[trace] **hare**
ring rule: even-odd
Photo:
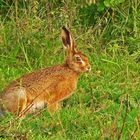
[[[79,75],[84,72],[87,72],[91,70],[91,67],[88,60],[86,56],[84,55],[79,51],[77,51],[75,42],[70,32],[64,27],[62,29],[61,36],[63,45],[66,51],[66,58],[64,64],[58,65],[57,65],[39,70],[25,75],[14,81],[8,86],[6,87],[1,95],[1,100],[4,107],[5,108],[10,112],[14,114],[17,114],[21,116],[25,116],[26,114],[30,114],[35,112],[39,109],[43,108],[46,106],[49,112],[52,113],[56,111],[60,108],[60,102],[69,97],[73,92],[76,88]]]

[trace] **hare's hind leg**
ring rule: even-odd
[[[50,114],[53,114],[61,109],[61,103],[59,102],[55,102],[57,103],[49,104],[47,106],[48,110]]]
[[[18,112],[18,117],[23,118],[24,118],[25,114],[26,114],[27,102],[27,98],[26,94],[27,94],[25,89],[24,88],[20,88],[18,92],[18,110],[17,114]]]
[[[24,118],[27,111],[26,112],[27,104],[27,99],[23,99],[21,98],[19,102],[19,106],[18,117],[20,118]]]
[[[12,113],[16,115],[22,114],[21,117],[23,114],[23,110],[25,110],[27,102],[27,100],[26,91],[24,87],[13,87],[11,88],[4,92],[6,93],[2,94],[2,98],[1,98],[3,106],[3,108],[4,110]]]

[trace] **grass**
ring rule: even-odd
[[[28,10],[23,8],[23,12],[18,8],[16,3],[13,3],[5,18],[1,16],[0,31],[0,90],[2,91],[8,83],[26,73],[42,68],[61,63],[64,61],[64,51],[63,51],[60,39],[60,31],[62,26],[67,24],[70,28],[77,41],[78,47],[81,51],[87,55],[92,66],[92,71],[88,74],[84,74],[80,77],[77,88],[73,95],[67,100],[63,102],[63,107],[61,111],[52,116],[47,111],[47,109],[42,110],[40,113],[28,116],[23,120],[16,120],[15,117],[7,113],[0,121],[0,139],[62,139],[84,140],[95,139],[120,139],[124,140],[131,139],[140,139],[140,106],[140,86],[139,45],[139,31],[138,9],[139,3],[134,3],[130,1],[129,5],[129,9],[133,8],[133,12],[128,11],[124,11],[123,6],[119,8],[122,16],[118,18],[115,10],[116,17],[113,20],[112,15],[107,15],[105,14],[96,18],[98,19],[94,27],[88,26],[86,22],[85,26],[81,24],[81,20],[74,9],[75,3],[66,3],[66,6],[70,6],[70,9],[63,9],[63,6],[59,5],[57,7],[57,2],[53,4],[49,17],[45,18],[45,12],[42,6],[38,11],[38,7],[44,3],[32,3],[37,6],[30,10],[32,2]],[[131,14],[135,15],[134,20],[129,20]],[[129,24],[134,25],[132,31],[130,31],[131,28]],[[68,10],[73,11],[70,14]],[[116,23],[112,21],[117,20]],[[134,32],[133,36],[130,35]],[[127,20],[124,20],[125,16]],[[125,24],[127,26],[121,26]]]

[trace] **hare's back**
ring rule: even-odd
[[[25,87],[23,88],[27,89],[42,90],[48,88],[53,88],[59,84],[60,82],[64,82],[68,83],[75,82],[73,81],[77,80],[77,74],[73,71],[67,67],[62,65],[58,65],[58,66],[51,67],[39,70],[25,75],[18,79],[14,81],[4,90],[5,92],[14,88],[15,87]]]

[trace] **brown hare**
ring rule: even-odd
[[[18,114],[19,116],[23,116],[27,114],[33,113],[42,108],[47,107],[49,112],[51,113],[56,111],[60,106],[60,102],[69,97],[76,88],[78,79],[80,73],[87,72],[91,70],[91,67],[86,56],[84,55],[79,51],[77,51],[75,42],[70,32],[64,27],[62,29],[61,36],[63,45],[66,50],[66,58],[65,63],[61,65],[57,65],[47,68],[36,71],[25,75],[14,81],[8,86],[5,89],[1,95],[1,99],[0,99],[3,105],[8,111],[13,113],[14,114]]]

